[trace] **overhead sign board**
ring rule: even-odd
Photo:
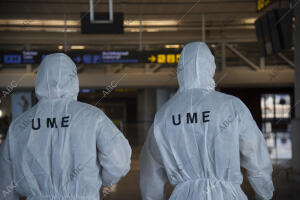
[[[90,13],[81,13],[81,33],[84,34],[120,34],[124,33],[124,20],[123,13],[115,12],[114,14],[114,18],[113,23],[91,23],[90,20]],[[97,12],[93,14],[95,15],[95,20],[108,20],[109,13],[102,13]]]
[[[71,51],[65,54],[71,57],[73,61],[77,64],[109,64],[120,63],[124,64],[129,63],[146,63],[169,64],[174,64],[178,63],[180,55],[180,51],[129,51],[125,50],[123,51]],[[0,63],[8,65],[13,64],[39,64],[43,59],[47,55],[53,53],[53,52],[24,51],[21,52],[0,52]]]
[[[257,0],[257,12],[263,11],[262,10],[270,5],[275,1],[273,0]]]

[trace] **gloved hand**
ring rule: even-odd
[[[254,200],[263,200],[263,198],[262,198],[258,195],[256,194],[254,198]],[[272,200],[271,198],[270,200]]]
[[[108,196],[114,192],[116,191],[116,185],[111,185],[113,186],[103,186],[102,189],[102,194],[103,194],[102,198],[103,200]]]
[[[256,194],[255,193],[254,200],[262,200],[264,199],[260,198],[260,196]]]

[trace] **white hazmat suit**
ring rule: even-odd
[[[167,178],[175,188],[170,198],[172,200],[246,200],[247,198],[240,187],[243,181],[240,166],[246,168],[249,180],[258,197],[264,200],[271,200],[274,190],[271,176],[272,172],[272,167],[264,137],[252,117],[248,109],[238,98],[215,91],[215,83],[213,79],[216,68],[214,58],[206,44],[201,42],[193,42],[185,46],[181,54],[177,72],[179,85],[179,90],[156,114],[153,126],[149,132],[141,154],[141,171],[140,184],[143,200],[165,200],[164,188]]]
[[[108,186],[114,184],[129,171],[130,167],[131,148],[123,135],[105,115],[101,110],[93,106],[76,101],[79,88],[79,83],[75,64],[69,57],[62,53],[50,54],[42,61],[36,77],[36,86],[35,91],[39,101],[37,105],[14,120],[10,126],[7,137],[0,148],[0,199],[15,200],[24,195],[29,200],[58,200],[70,199],[99,200],[99,190],[102,185]]]

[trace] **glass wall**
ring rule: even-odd
[[[289,94],[263,94],[261,97],[262,122],[262,130],[265,135],[268,146],[270,153],[272,159],[292,159],[291,144],[291,136],[290,138],[291,132],[291,98]]]

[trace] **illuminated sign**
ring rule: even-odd
[[[258,12],[262,10],[268,6],[274,1],[271,0],[257,0],[257,10]]]
[[[21,55],[17,54],[4,54],[3,57],[3,63],[8,64],[21,64]]]
[[[65,53],[77,64],[110,64],[119,63],[123,64],[145,63],[170,64],[175,64],[179,62],[180,52],[176,51],[130,51],[124,50],[126,51],[72,51]],[[55,52],[49,52],[27,51],[17,52],[0,53],[0,64],[39,64],[43,60],[45,56]]]
[[[36,51],[23,51],[23,63],[35,63],[34,57],[38,55],[38,52]]]
[[[151,55],[152,56],[148,57],[148,59],[151,63],[166,64],[173,64],[178,63],[180,57],[180,53],[160,53],[155,55],[151,54]]]

